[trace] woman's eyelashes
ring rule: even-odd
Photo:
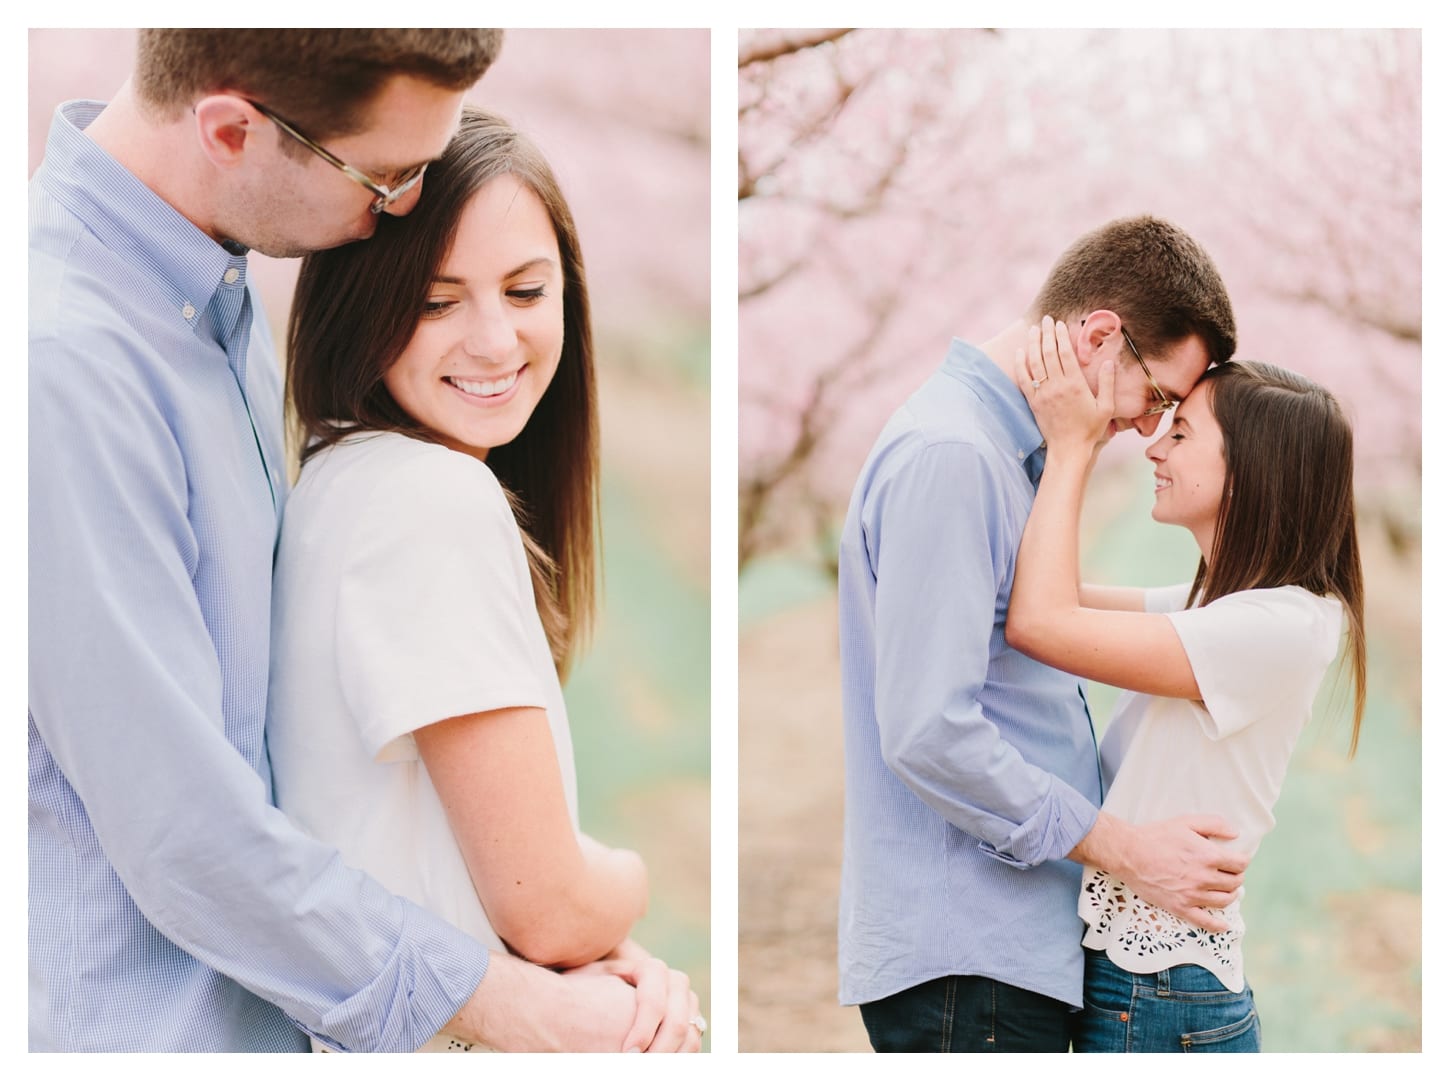
[[[523,288],[508,289],[504,294],[518,306],[528,306],[545,299],[549,294],[545,285]],[[459,299],[451,297],[440,297],[426,300],[423,306],[422,318],[435,318],[445,314],[458,305]]]

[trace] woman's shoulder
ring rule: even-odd
[[[1337,619],[1343,608],[1338,598],[1332,595],[1320,595],[1297,585],[1284,585],[1275,587],[1255,588],[1232,593],[1216,599],[1203,607],[1233,607],[1263,613],[1297,613],[1319,619]]]
[[[1342,624],[1342,605],[1336,596],[1317,594],[1296,584],[1239,591],[1220,597],[1196,610],[1243,649],[1264,651],[1266,655],[1279,653],[1276,644],[1292,650],[1306,663],[1316,663],[1337,652]],[[1310,648],[1310,643],[1320,643],[1322,649]],[[1194,618],[1191,611],[1178,616]]]
[[[483,461],[441,445],[394,432],[369,432],[350,436],[310,457],[289,500],[286,515],[355,537],[370,537],[377,543],[390,536],[405,537],[496,536],[502,541],[517,532],[517,522],[507,496],[496,477]]]
[[[392,493],[427,499],[441,497],[461,503],[481,498],[490,503],[507,503],[497,478],[484,461],[442,445],[397,432],[358,432],[315,454],[303,467],[298,488],[309,483],[350,484],[367,491],[369,497]]]

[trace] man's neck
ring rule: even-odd
[[[1015,383],[1014,358],[1017,349],[1025,347],[1028,324],[1025,317],[1019,317],[988,340],[976,345],[1001,370]]]
[[[196,145],[189,126],[184,120],[168,121],[156,119],[143,108],[136,97],[132,83],[129,79],[91,124],[85,129],[84,134],[202,231],[216,240],[222,239],[211,226],[212,200],[197,178]]]

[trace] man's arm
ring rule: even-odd
[[[216,561],[189,523],[190,479],[175,436],[145,380],[127,370],[117,355],[126,345],[101,339],[69,354],[50,342],[32,343],[30,439],[30,708],[42,744],[84,807],[102,850],[144,918],[182,950],[282,1008],[303,1028],[343,1047],[409,1051],[453,1014],[485,975],[488,953],[469,937],[345,866],[335,852],[305,836],[269,804],[265,781],[227,737],[260,748],[265,682],[242,715],[226,715],[217,641],[241,629],[209,625],[194,584],[207,559]],[[268,589],[272,538],[264,526],[253,565],[222,567],[243,589]],[[258,461],[259,501],[270,518],[270,505]],[[260,672],[266,675],[266,619],[260,634]]]
[[[1017,546],[1006,516],[1007,493],[977,448],[965,443],[937,443],[913,448],[874,480],[861,514],[876,577],[876,714],[885,764],[925,803],[957,827],[981,839],[988,854],[1023,867],[1065,856],[1086,834],[1097,812],[1092,802],[1060,778],[1028,762],[983,712],[979,698],[987,679],[999,595]]]

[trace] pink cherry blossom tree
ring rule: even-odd
[[[1230,286],[1240,327],[1240,356],[1272,360],[1324,382],[1356,412],[1363,512],[1405,546],[1418,536],[1420,329],[1420,38],[1416,31],[1030,31],[818,30],[742,32],[739,46],[740,566],[771,550],[818,551],[827,564],[852,479],[886,416],[942,358],[950,337],[986,337],[1024,311],[1056,255],[1078,235],[1116,216],[1148,212],[1176,221],[1206,245]]]

